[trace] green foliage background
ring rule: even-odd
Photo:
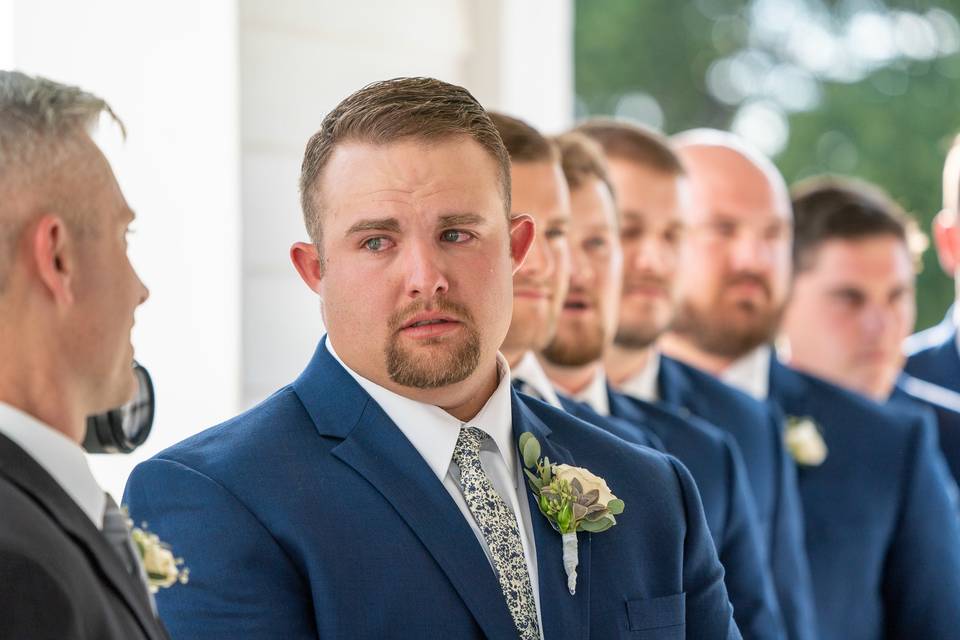
[[[929,232],[931,220],[941,206],[941,167],[951,141],[960,128],[960,53],[930,61],[897,61],[854,83],[822,82],[822,100],[815,110],[789,114],[789,144],[774,160],[790,183],[809,175],[826,172],[850,174],[880,184],[917,218],[923,230]],[[707,90],[706,75],[711,63],[744,47],[750,36],[742,21],[717,22],[706,14],[746,15],[750,3],[743,0],[575,0],[575,79],[579,116],[613,114],[619,97],[631,91],[643,91],[655,97],[664,113],[663,128],[667,134],[699,126],[729,128],[737,107],[718,102]],[[924,268],[918,278],[918,330],[939,322],[953,298],[953,284],[939,267],[932,245],[924,255]],[[921,12],[937,6],[956,16],[960,13],[960,0],[889,2],[873,4]]]

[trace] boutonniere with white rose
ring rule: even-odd
[[[530,486],[536,496],[539,509],[554,529],[560,533],[563,545],[563,563],[567,578],[567,586],[571,595],[575,594],[577,574],[578,556],[577,532],[582,531],[597,533],[605,531],[616,524],[616,516],[623,512],[625,504],[612,493],[604,480],[585,469],[564,464],[553,464],[547,457],[541,458],[541,445],[531,433],[525,432],[519,437],[519,445]]]
[[[144,522],[142,528],[132,527],[132,521],[127,520],[130,527],[132,540],[139,555],[145,571],[150,592],[155,594],[161,588],[168,588],[177,583],[187,584],[189,576],[189,569],[183,566],[184,562],[183,558],[175,558],[169,545],[161,541],[157,535],[148,531]]]
[[[820,466],[828,456],[828,450],[821,433],[813,418],[808,417],[788,416],[786,421],[785,442],[787,448],[797,463],[804,466]]]

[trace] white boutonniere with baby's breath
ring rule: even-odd
[[[168,588],[177,583],[186,584],[189,578],[189,569],[183,566],[184,562],[183,558],[175,558],[169,545],[161,541],[157,535],[148,531],[146,523],[142,523],[142,527],[134,527],[132,521],[128,519],[128,524],[133,542],[142,562],[147,578],[148,586],[152,594],[156,592],[161,588]]]
[[[522,454],[526,475],[532,490],[537,497],[538,508],[554,529],[561,534],[563,545],[563,562],[570,594],[575,595],[578,557],[577,531],[598,533],[605,531],[616,524],[616,516],[623,512],[625,504],[612,493],[604,480],[585,469],[564,464],[552,464],[548,458],[540,458],[541,448],[536,438],[528,431],[519,437],[519,448]]]
[[[828,450],[819,428],[811,417],[788,416],[786,420],[785,443],[787,448],[797,463],[803,466],[820,466],[828,456]]]

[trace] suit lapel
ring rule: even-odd
[[[687,402],[695,402],[697,395],[690,392],[690,382],[676,362],[661,354],[658,376],[658,392],[661,399],[668,404],[687,408],[696,414],[696,411],[687,406]]]
[[[293,386],[321,434],[344,438],[331,452],[356,471],[383,496],[418,538],[446,575],[487,637],[516,639],[517,633],[495,574],[472,529],[442,483],[398,427],[328,352],[322,341],[312,362]]]
[[[147,638],[168,638],[152,612],[143,585],[127,572],[117,554],[87,516],[37,462],[11,440],[0,434],[0,473],[32,498],[86,554],[106,585],[113,590],[126,605],[140,625]]]
[[[565,638],[587,638],[589,634],[589,625],[591,534],[583,532],[578,534],[579,564],[577,570],[578,577],[575,595],[571,595],[567,589],[567,579],[563,566],[561,536],[540,512],[536,499],[528,487],[527,493],[535,540],[538,569],[541,617],[544,637],[551,640]],[[575,464],[571,454],[551,439],[551,430],[513,394],[513,426],[516,443],[523,432],[531,432],[541,444],[542,456],[549,457],[551,463]],[[525,477],[520,480],[526,483]]]

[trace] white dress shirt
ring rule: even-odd
[[[0,432],[26,451],[64,490],[90,519],[98,529],[102,529],[106,500],[105,493],[91,473],[83,448],[58,431],[29,415],[7,404],[0,402]]]
[[[594,411],[602,416],[610,416],[609,398],[607,390],[607,379],[605,373],[601,367],[590,383],[582,390],[574,396],[574,399],[588,404]]]
[[[514,380],[519,380],[531,390],[534,396],[538,396],[542,401],[556,408],[564,410],[556,392],[546,373],[532,351],[528,351],[517,365],[511,372]]]
[[[642,369],[618,387],[618,391],[626,395],[648,402],[654,403],[659,401],[659,381],[658,377],[661,358],[658,350],[652,349],[646,363]]]
[[[459,481],[459,468],[451,461],[461,426],[474,426],[489,436],[484,442],[479,455],[482,467],[497,492],[518,519],[518,528],[526,559],[537,609],[539,626],[542,632],[535,540],[527,494],[528,490],[513,437],[510,367],[501,354],[497,356],[499,384],[477,416],[464,423],[437,406],[419,402],[395,393],[359,375],[341,360],[328,336],[326,342],[328,351],[385,412],[419,453],[450,495],[468,523],[493,567],[491,556],[485,540],[463,497]]]
[[[773,354],[771,345],[762,345],[751,352],[732,363],[719,376],[721,380],[761,401],[766,400],[769,394],[769,381],[771,361]]]

